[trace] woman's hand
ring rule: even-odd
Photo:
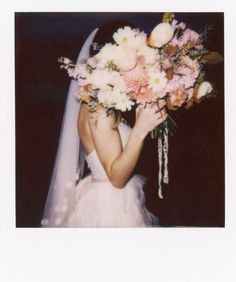
[[[136,120],[135,125],[133,129],[135,131],[143,138],[145,138],[147,134],[160,124],[167,118],[167,114],[165,108],[163,108],[165,104],[164,102],[160,102],[162,103],[154,104],[148,104],[144,107],[140,106],[136,108]]]

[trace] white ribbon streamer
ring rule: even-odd
[[[163,199],[162,190],[162,161],[163,153],[162,138],[158,137],[158,153],[159,169],[159,173],[158,186],[159,190],[158,188],[158,194],[161,199]]]
[[[169,182],[168,162],[168,132],[169,131],[165,132],[163,138],[158,137],[158,161],[159,165],[158,184],[158,192],[159,198],[163,199],[164,198],[162,192],[162,179],[164,184],[165,183],[168,184]],[[162,169],[163,163],[163,157],[164,159],[164,177],[162,173],[163,167]]]
[[[168,143],[168,131],[166,128],[166,134],[164,134],[164,144],[163,148],[164,158],[164,173],[163,182],[167,184],[169,183],[169,179],[168,164],[168,146],[169,148]]]

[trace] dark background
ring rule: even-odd
[[[60,129],[69,82],[66,72],[60,69],[56,59],[61,56],[68,57],[75,61],[84,41],[93,29],[115,19],[127,20],[148,33],[160,22],[162,17],[162,13],[15,13],[16,109],[16,227],[37,227],[40,223],[47,194],[59,137]],[[137,172],[147,176],[149,180],[145,188],[148,209],[158,216],[162,226],[189,226],[224,227],[224,221],[224,76],[224,64],[210,65],[206,67],[207,79],[213,82],[218,94],[216,98],[206,99],[189,110],[181,110],[170,114],[177,123],[178,129],[174,137],[170,138],[169,166],[170,176],[170,184],[163,187],[164,200],[158,199],[157,188],[158,163],[157,156],[157,142],[147,137],[137,168]],[[203,31],[206,24],[212,24],[214,29],[209,32],[208,41],[204,44],[211,50],[217,51],[224,56],[224,40],[223,13],[176,13],[176,19],[184,22],[191,28],[199,32]],[[132,125],[133,117],[129,114],[127,118]]]

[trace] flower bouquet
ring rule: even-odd
[[[204,47],[203,43],[207,35],[208,28],[200,34],[188,28],[185,23],[179,23],[174,17],[174,13],[165,13],[161,22],[152,31],[150,36],[138,29],[133,29],[128,26],[118,29],[113,35],[114,43],[108,43],[98,50],[97,54],[81,64],[76,65],[70,59],[61,57],[59,60],[62,68],[66,69],[70,77],[76,79],[80,87],[80,91],[74,94],[77,100],[86,102],[92,110],[96,111],[96,107],[99,105],[105,108],[108,115],[112,111],[130,111],[133,106],[144,106],[154,102],[161,111],[165,106],[166,110],[173,111],[181,107],[188,109],[196,102],[198,103],[202,101],[204,97],[209,97],[213,95],[213,88],[210,82],[205,81],[205,75],[203,67],[205,63],[216,63],[222,61],[222,57],[217,52],[210,52]],[[161,185],[162,179],[162,160],[164,156],[164,173],[163,182],[168,184],[168,133],[172,135],[175,131],[176,125],[169,115],[168,118],[151,132],[151,136],[158,139],[159,173],[159,195],[162,199]]]

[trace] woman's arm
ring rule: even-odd
[[[143,142],[147,134],[159,124],[166,119],[167,114],[163,111],[156,113],[154,108],[148,106],[144,109],[139,109],[136,115],[136,122],[123,151],[118,128],[113,128],[116,122],[116,118],[114,114],[107,117],[105,111],[101,110],[95,117],[93,113],[89,114],[89,124],[95,148],[98,156],[106,172],[108,177],[113,185],[118,188],[123,188],[127,182],[137,163],[143,144]]]

